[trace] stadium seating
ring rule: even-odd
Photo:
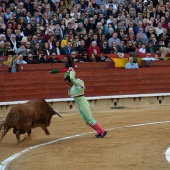
[[[118,57],[118,54],[104,54],[109,57],[113,60],[115,64],[115,68],[124,68],[126,63],[127,63],[129,55],[130,54],[124,54],[124,57],[122,59]],[[142,67],[142,63],[141,58],[145,57],[146,56],[146,52],[145,54],[138,52],[137,53],[137,59],[139,67]],[[65,57],[68,57],[68,55],[57,55],[56,58],[61,60]],[[8,56],[4,56],[0,56],[1,59],[3,57],[4,59],[4,64],[8,63],[7,62]],[[164,59],[166,60],[170,59],[170,53],[168,53],[166,58]],[[20,68],[18,68],[18,71],[25,71]],[[156,53],[152,53],[151,56],[154,56],[155,54]],[[51,57],[52,56],[47,56],[47,58]],[[35,66],[32,66],[32,70],[33,68]],[[80,54],[79,57],[81,56]],[[41,67],[40,65],[39,67]],[[46,67],[48,67],[47,65]]]

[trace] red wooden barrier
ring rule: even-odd
[[[162,67],[146,67],[148,68],[130,69],[116,69],[112,68],[104,69],[101,68],[92,70],[88,69],[86,70],[82,69],[76,71],[77,77],[84,80],[86,88],[85,92],[86,96],[93,96],[112,95],[135,94],[167,92],[170,92],[170,73],[170,67],[164,67],[162,70]],[[63,73],[54,74],[50,74],[46,71],[38,72],[31,72],[27,72],[7,73],[0,73],[0,93],[1,91],[0,100],[1,102],[8,101],[26,100],[38,98],[47,98],[45,99],[54,98],[68,98],[67,86],[65,82],[64,83]]]
[[[65,63],[44,63],[46,64],[42,63],[44,64],[17,64],[16,67],[17,72],[23,72],[27,71],[25,72],[32,71],[38,71],[36,72],[41,71],[50,71],[54,69],[66,68],[65,67]]]
[[[8,72],[8,66],[6,65],[0,65],[0,73],[3,72]]]
[[[104,69],[115,68],[115,63],[113,62],[90,62],[86,63],[77,62],[73,63],[72,64],[74,69],[77,70],[81,69],[85,70],[89,70],[90,68],[90,70],[99,69]]]
[[[151,62],[149,66],[150,67],[170,67],[170,60],[157,60],[155,61],[151,61]]]

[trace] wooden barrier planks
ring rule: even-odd
[[[149,68],[129,69],[119,69],[109,68],[89,70],[81,69],[76,71],[76,76],[81,79],[84,80],[86,89],[85,92],[86,96],[93,96],[112,95],[135,94],[154,93],[165,92],[170,92],[170,86],[169,88],[170,81],[170,77],[169,73],[170,71],[170,67],[164,67],[163,69],[160,67],[147,67]],[[0,101],[28,100],[38,98],[68,98],[68,87],[64,81],[63,77],[64,73],[50,74],[45,71],[34,71],[32,72],[3,73],[0,74],[0,93],[1,91]]]
[[[8,73],[8,66],[3,64],[1,65],[0,63],[0,73],[4,72]]]
[[[72,64],[74,69],[77,70],[84,69],[82,70],[87,70],[91,69],[89,70],[93,70],[98,69],[96,70],[103,69],[114,68],[115,66],[114,62],[84,62],[86,63],[79,62],[75,62],[73,63]]]
[[[148,66],[151,67],[170,67],[170,60],[154,60],[156,61],[151,61],[150,65]]]
[[[42,63],[40,64],[17,64],[16,69],[17,67],[17,72],[23,72],[34,71],[38,71],[36,72],[41,71],[50,71],[54,69],[58,69],[65,68],[65,63],[44,63],[46,64]]]

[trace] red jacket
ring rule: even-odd
[[[94,52],[93,51],[93,47],[91,46],[89,46],[88,51],[89,55],[93,54]],[[95,49],[97,50],[97,55],[100,55],[100,49],[97,45]],[[96,55],[96,54],[95,53],[95,55]]]

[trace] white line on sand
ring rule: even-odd
[[[23,154],[29,152],[29,151],[40,147],[43,146],[59,142],[60,141],[66,140],[82,136],[87,135],[92,133],[96,133],[94,132],[87,132],[89,133],[84,133],[71,136],[64,137],[59,139],[53,140],[52,141],[37,145],[33,146],[21,151],[22,152],[19,152],[11,156],[0,163],[0,170],[4,170],[8,167],[6,166],[15,159],[22,155]],[[155,122],[139,124],[125,126],[121,127],[117,127],[108,129],[106,129],[107,131],[119,129],[125,128],[129,128],[143,126],[151,125],[160,124],[170,123],[170,121],[163,121],[161,122]],[[165,156],[168,162],[170,163],[170,149],[169,147],[165,153]]]

